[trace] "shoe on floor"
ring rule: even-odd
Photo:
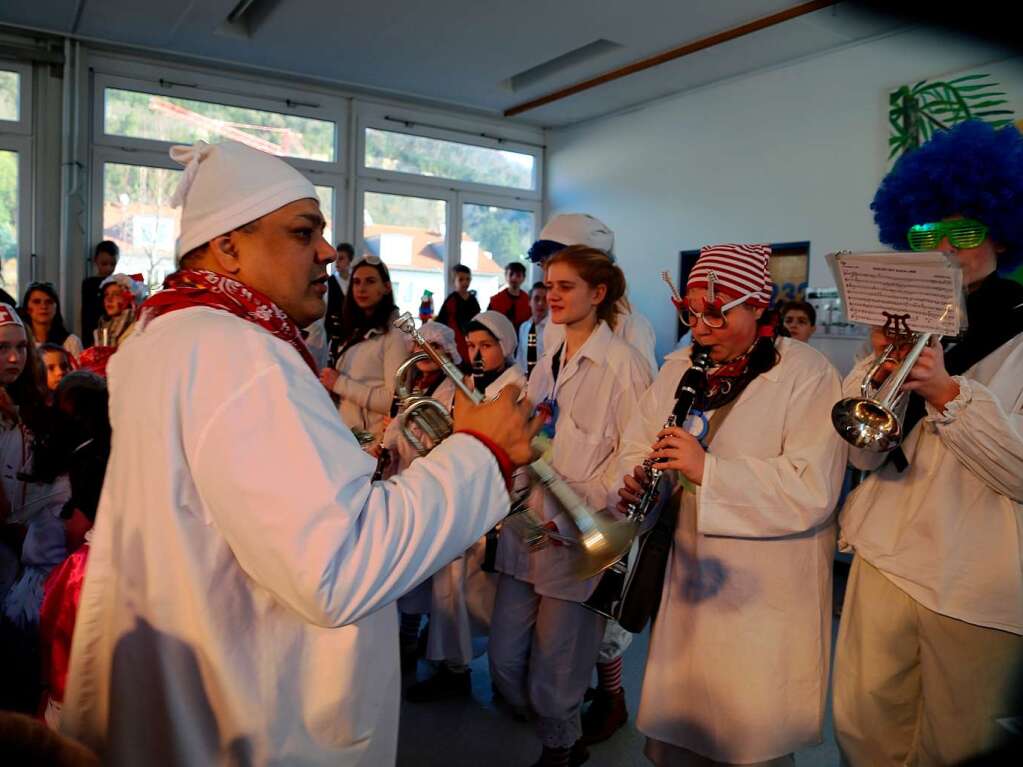
[[[583,735],[580,741],[588,745],[599,743],[608,739],[628,721],[628,715],[625,698],[624,689],[619,689],[618,693],[609,693],[603,690],[598,690],[591,704],[582,717],[582,725]]]
[[[544,746],[540,759],[532,767],[564,767],[566,752],[568,757],[568,767],[578,767],[586,762],[590,755],[588,750],[580,738],[571,748],[552,748]]]
[[[441,665],[433,676],[421,682],[411,685],[405,692],[405,698],[408,702],[419,703],[466,697],[471,696],[471,671],[457,672],[451,671],[446,665]]]

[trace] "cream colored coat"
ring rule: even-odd
[[[824,356],[807,345],[785,338],[778,341],[781,360],[773,369],[757,377],[739,397],[711,444],[693,515],[680,518],[647,661],[637,726],[644,734],[724,763],[763,762],[820,741],[830,654],[832,564],[835,542],[834,510],[846,461],[846,448],[830,424],[830,408],[841,397],[838,375]],[[688,348],[671,353],[628,424],[619,461],[619,476],[624,476],[645,458],[674,405],[677,382],[690,365]]]
[[[353,429],[371,432],[381,437],[384,430],[384,419],[390,412],[394,391],[394,376],[399,366],[408,356],[405,334],[391,326],[386,333],[371,331],[367,338],[348,349],[337,360],[335,367],[340,375],[332,390],[341,397],[338,409],[345,424]]]
[[[109,378],[114,439],[74,636],[61,730],[96,750],[106,765],[209,765],[260,764],[381,766],[395,762],[400,686],[395,599],[462,552],[503,515],[510,501],[493,455],[475,439],[458,433],[392,481],[370,484],[375,461],[359,449],[319,382],[292,347],[252,324],[215,309],[191,308],[160,317],[136,333],[112,359]]]
[[[563,359],[557,382],[553,377],[552,363],[557,347],[551,348],[534,369],[527,390],[534,405],[551,396],[558,401],[558,416],[551,451],[550,464],[576,493],[594,509],[604,509],[609,489],[620,479],[614,457],[634,407],[651,382],[649,369],[637,351],[615,334],[602,320],[585,342],[566,363]],[[500,537],[497,564],[498,571],[532,584],[538,594],[578,602],[585,601],[592,593],[600,576],[581,581],[574,574],[573,553],[568,547],[549,546],[531,555],[517,535],[505,530]],[[553,521],[561,534],[571,537],[579,535],[576,526],[550,495],[537,484],[530,497],[531,510],[545,522]]]

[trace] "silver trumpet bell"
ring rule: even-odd
[[[410,378],[419,362],[431,359],[429,354],[420,352],[411,356],[397,368],[395,378],[395,395],[400,401],[399,426],[403,436],[421,457],[428,454],[431,449],[452,433],[453,421],[445,406],[436,399],[426,396],[412,394]],[[425,443],[410,426],[413,422],[430,444]]]
[[[902,425],[898,412],[907,393],[901,389],[912,368],[934,334],[922,333],[915,334],[915,343],[900,365],[877,387],[872,379],[887,361],[899,361],[893,356],[898,345],[897,341],[889,344],[867,372],[861,384],[861,396],[844,398],[833,406],[831,416],[832,422],[839,435],[854,447],[880,453],[888,452],[896,448],[904,437]]]
[[[528,465],[528,469],[567,513],[579,531],[580,537],[571,541],[576,550],[574,566],[577,577],[584,579],[598,574],[616,563],[630,548],[639,525],[633,521],[617,519],[608,511],[597,512],[590,508],[553,469],[542,456],[548,446],[542,439],[536,437],[533,441],[534,452],[541,456]],[[441,368],[461,392],[475,404],[483,402],[483,395],[465,384],[461,372],[446,356],[429,345],[419,332],[411,314],[406,312],[394,320],[394,327],[408,334]],[[539,521],[523,504],[516,504],[518,512],[512,516],[521,518],[527,529],[519,531],[530,548],[535,549],[539,537],[547,535]]]

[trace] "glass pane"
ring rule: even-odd
[[[449,141],[369,128],[366,131],[365,167],[521,189],[534,189],[534,159],[532,155],[465,144]]]
[[[407,311],[417,317],[424,290],[433,292],[435,311],[439,310],[446,296],[444,267],[447,203],[443,200],[370,192],[366,192],[363,219],[363,255],[377,255],[389,267],[396,304],[402,312]]]
[[[331,162],[335,161],[336,125],[332,122],[253,109],[118,89],[106,88],[105,93],[105,118],[104,129],[107,134],[188,144],[200,139],[210,141],[230,139],[276,155]]]
[[[180,222],[180,209],[171,207],[170,200],[179,180],[181,171],[152,167],[112,163],[104,163],[103,238],[117,242],[121,252],[117,271],[130,274],[143,273],[151,291],[159,289],[166,275],[174,270],[174,250]]]
[[[327,186],[314,186],[319,200],[321,211],[326,220],[326,226],[324,232],[324,238],[333,245],[336,244],[333,240],[333,222],[334,200],[334,188]]]
[[[19,96],[20,78],[18,73],[9,71],[0,71],[0,120],[18,121],[20,112],[19,105]]]
[[[529,265],[526,254],[534,239],[534,216],[533,212],[484,205],[464,204],[463,209],[463,230],[461,244],[461,262],[473,270],[473,283],[481,308],[486,309],[492,296],[504,287],[504,268],[514,260],[525,264],[529,274]]]
[[[18,278],[18,152],[0,150],[0,287],[16,300],[20,301]]]

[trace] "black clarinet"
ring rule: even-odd
[[[584,606],[606,617],[620,621],[627,630],[633,631],[622,617],[622,608],[629,596],[630,581],[627,554],[605,571],[595,590]],[[675,393],[676,402],[672,412],[666,420],[664,428],[669,428],[686,422],[697,399],[707,389],[707,370],[711,363],[708,351],[702,349],[693,356],[691,367],[681,377]],[[649,482],[638,500],[630,504],[626,513],[627,519],[634,522],[638,529],[659,498],[658,485],[663,472],[652,459],[648,458],[643,463]],[[647,532],[640,541],[640,557],[649,537]],[[641,626],[634,631],[643,630]]]

